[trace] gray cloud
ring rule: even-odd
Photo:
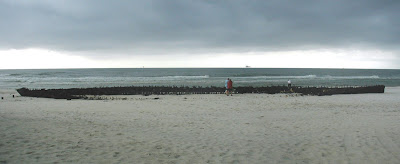
[[[115,52],[122,53],[126,51],[139,53],[196,52],[285,50],[323,48],[344,48],[355,46],[397,51],[400,44],[400,1],[394,0],[367,0],[363,1],[327,0],[317,1],[305,0],[297,1],[275,0],[269,1],[247,0],[233,0],[229,1],[217,0],[171,0],[167,1],[157,0],[126,0],[116,1],[94,0],[81,1],[77,0],[56,0],[26,1],[0,0],[0,49],[37,47],[50,49],[70,51],[82,51]]]

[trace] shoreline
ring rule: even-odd
[[[25,97],[10,97],[15,91],[0,90],[0,95],[7,98],[0,101],[0,161],[7,163],[42,163],[46,162],[73,163],[126,163],[134,161],[138,163],[334,163],[399,163],[400,141],[400,102],[400,87],[387,87],[384,94],[361,94],[322,96],[296,96],[292,94],[239,94],[231,96],[219,95],[121,95],[113,96],[128,99],[102,100],[97,101],[52,99]]]

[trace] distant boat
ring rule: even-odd
[[[246,68],[251,68],[251,66],[246,65]]]

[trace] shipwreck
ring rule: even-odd
[[[87,88],[52,89],[35,89],[21,88],[16,90],[21,96],[45,98],[66,99],[80,99],[87,95],[169,95],[173,94],[175,95],[198,94],[224,94],[226,88],[222,87],[213,87],[215,86],[208,87],[192,86],[194,87],[182,86],[131,86],[127,87],[109,87]],[[257,94],[266,94],[289,93],[298,93],[302,95],[315,95],[322,96],[340,94],[350,94],[373,93],[384,93],[385,87],[384,85],[377,85],[373,86],[360,86],[338,87],[309,87],[295,86],[291,87],[283,86],[250,87],[234,87],[234,94],[244,94],[248,93]]]

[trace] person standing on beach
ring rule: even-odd
[[[228,93],[227,91],[227,95],[228,97],[230,93],[232,97],[233,87],[233,83],[231,79],[230,78],[227,84],[227,89]]]
[[[291,80],[289,78],[288,82],[288,86],[290,89],[291,85]]]
[[[229,79],[225,80],[225,90],[226,88],[225,93],[226,94],[228,94],[228,83],[230,79],[228,78]]]

